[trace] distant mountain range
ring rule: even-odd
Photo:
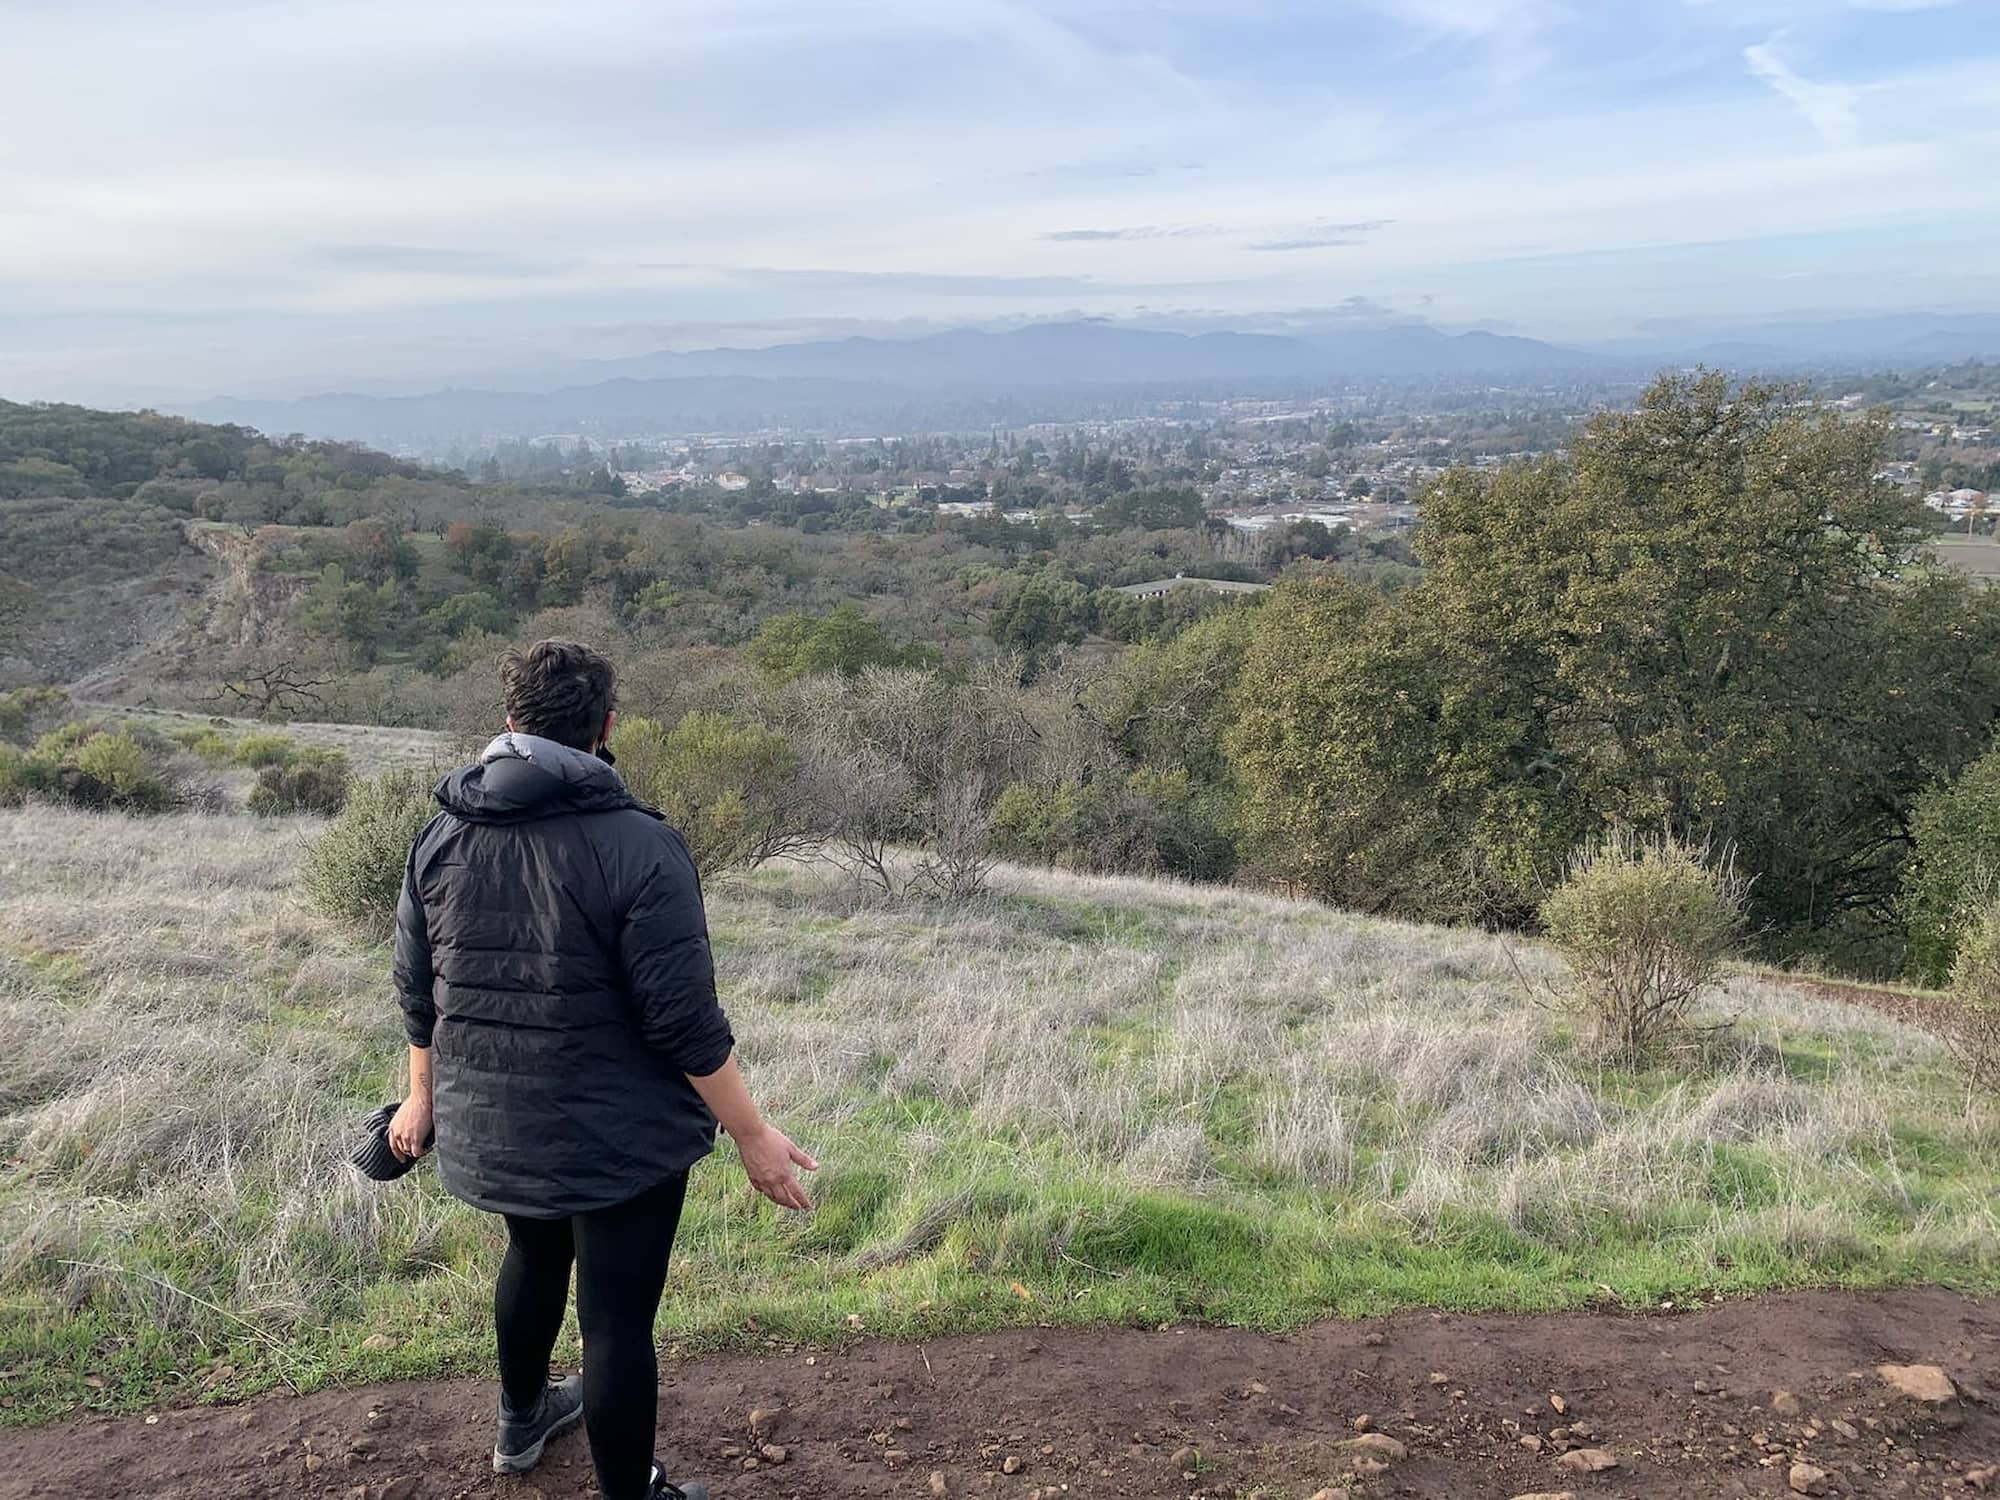
[[[1422,323],[1397,323],[1303,336],[1218,332],[1191,335],[1090,321],[1036,324],[1005,332],[958,330],[905,340],[860,337],[755,348],[656,353],[619,361],[574,361],[413,395],[330,394],[285,401],[222,398],[174,408],[198,419],[437,453],[511,437],[580,432],[607,439],[781,427],[889,431],[1022,422],[1117,411],[1119,404],[1170,396],[1291,391],[1343,382],[1549,378],[1637,379],[1662,365],[1708,363],[1734,369],[1793,369],[1837,362],[1905,363],[2000,355],[2000,316],[1903,316],[1734,327],[1726,339],[1692,330],[1583,349],[1480,331],[1450,334]]]
[[[1196,335],[1075,322],[1032,325],[1003,333],[957,330],[912,340],[853,338],[745,349],[668,352],[566,369],[596,377],[552,389],[467,388],[404,396],[332,394],[285,401],[218,399],[175,408],[200,420],[239,423],[270,432],[344,437],[375,444],[434,448],[510,436],[585,431],[611,438],[699,431],[898,422],[917,427],[1020,419],[1102,402],[1120,392],[1211,394],[1220,389],[1336,381],[1590,373],[1612,364],[1603,356],[1522,338],[1475,332],[1452,335],[1420,323],[1306,337],[1221,332]]]
[[[1686,363],[1703,362],[1732,366],[1795,367],[1811,365],[1904,364],[2000,357],[2000,315],[1903,313],[1817,320],[1788,320],[1731,326],[1723,336],[1712,330],[1663,330],[1648,339],[1591,346],[1605,353]]]
[[[755,349],[723,349],[650,355],[601,368],[604,375],[638,378],[734,376],[837,379],[913,386],[1028,387],[1278,379],[1371,378],[1583,369],[1599,363],[1599,357],[1534,340],[1479,332],[1449,335],[1425,324],[1396,324],[1331,334],[1296,336],[1219,332],[1192,335],[1090,322],[1034,324],[1007,332],[956,330],[907,341],[860,337]]]

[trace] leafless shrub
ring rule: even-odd
[[[916,873],[936,895],[950,903],[961,903],[981,893],[995,860],[992,851],[992,815],[983,777],[974,773],[937,787],[927,801],[927,833]]]

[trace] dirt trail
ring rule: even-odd
[[[1286,1338],[1215,1329],[1006,1332],[910,1344],[865,1341],[837,1351],[704,1358],[666,1368],[661,1450],[724,1497],[813,1500],[885,1496],[1107,1497],[1294,1496],[1348,1486],[1353,1495],[1479,1499],[1549,1492],[1659,1500],[1790,1494],[1795,1461],[1826,1473],[1808,1493],[1889,1496],[1974,1495],[2000,1460],[2000,1425],[1986,1394],[2000,1388],[2000,1304],[1925,1290],[1878,1295],[1811,1293],[1732,1303],[1685,1315],[1516,1317],[1407,1314],[1379,1321],[1324,1324]],[[552,1500],[594,1494],[582,1435],[558,1439],[534,1476],[500,1482],[488,1470],[493,1392],[485,1383],[455,1381],[351,1389],[137,1417],[87,1417],[0,1438],[0,1498],[352,1496],[356,1500]],[[1881,1363],[1941,1365],[1961,1394],[1938,1408],[1893,1391],[1874,1370]],[[760,1458],[748,1417],[775,1408],[782,1463]],[[1619,1462],[1595,1474],[1563,1466],[1563,1447],[1601,1449]],[[1347,1448],[1360,1417],[1394,1444]]]
[[[1949,1029],[1958,1011],[1947,993],[1856,983],[1814,976],[1795,975],[1772,972],[1758,975],[1769,982],[1791,988],[1812,997],[1871,1009],[1901,1022],[1939,1034]]]

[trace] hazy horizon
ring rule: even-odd
[[[1545,0],[1170,0],[969,0],[956,4],[634,3],[181,3],[169,7],[15,0],[4,7],[20,70],[0,108],[10,146],[0,161],[0,396],[170,400],[433,381],[533,362],[1094,316],[1164,328],[1279,330],[1404,317],[1584,345],[1683,332],[1694,340],[1771,318],[2000,311],[2000,0],[1635,0],[1611,8]]]

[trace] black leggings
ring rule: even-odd
[[[684,1173],[615,1206],[553,1221],[505,1215],[510,1242],[495,1287],[495,1316],[503,1396],[510,1410],[525,1413],[539,1401],[567,1302],[572,1261],[577,1269],[577,1304],[584,1359],[584,1418],[602,1500],[639,1500],[648,1488],[657,1417],[657,1364],[654,1325],[688,1182]]]

